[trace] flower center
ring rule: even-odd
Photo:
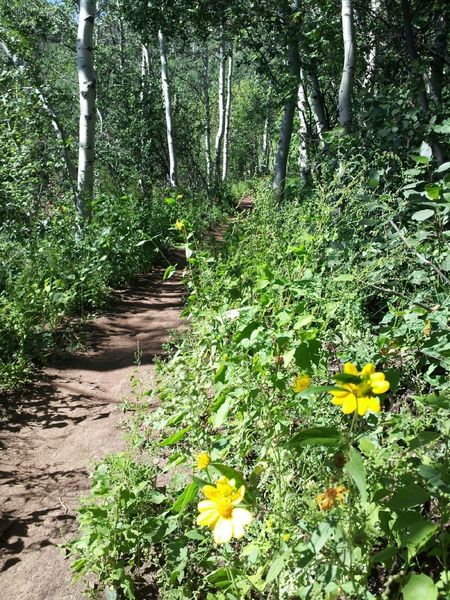
[[[228,498],[224,498],[226,499],[223,499],[217,503],[217,509],[221,517],[225,518],[226,519],[230,519],[232,515],[233,507],[232,503],[231,502]]]

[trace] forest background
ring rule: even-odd
[[[113,290],[147,269],[167,247],[177,244],[186,251],[191,329],[162,370],[165,382],[156,391],[166,402],[155,418],[140,410],[133,439],[140,451],[162,454],[174,468],[184,464],[194,452],[209,451],[218,474],[247,482],[249,506],[260,504],[256,542],[216,556],[216,572],[204,551],[210,541],[200,533],[186,534],[201,481],[179,478],[157,500],[142,496],[142,481],[156,481],[155,468],[117,458],[101,471],[92,507],[106,501],[99,489],[112,490],[115,476],[127,490],[136,478],[136,505],[122,507],[131,524],[120,547],[109,526],[74,546],[78,572],[92,572],[118,593],[134,597],[136,576],[146,565],[159,580],[162,597],[208,597],[283,597],[402,597],[444,598],[448,592],[448,379],[450,348],[448,287],[450,267],[448,215],[450,207],[449,31],[450,7],[444,0],[226,1],[8,1],[0,0],[0,385],[5,391],[23,383],[56,347],[73,342],[72,319],[105,306]],[[389,414],[369,416],[350,432],[337,431],[330,410],[317,420],[316,408],[330,388],[298,384],[302,376],[322,386],[348,362],[380,365],[390,385]],[[211,224],[234,207],[243,194],[254,198],[255,212],[231,230],[220,252],[200,242]],[[316,504],[307,498],[316,485],[337,490],[341,482],[355,500],[319,523]],[[142,532],[142,514],[150,501],[169,528]],[[91,536],[97,514],[93,507],[85,524]],[[176,548],[162,540],[176,530],[179,542]],[[312,488],[294,486],[298,477]],[[286,464],[287,477],[281,477],[280,463]],[[166,278],[177,268],[168,262]],[[183,548],[196,556],[189,563]],[[267,440],[255,424],[266,427]],[[91,542],[103,550],[92,554]]]

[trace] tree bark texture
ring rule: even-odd
[[[96,105],[96,77],[94,69],[93,52],[93,43],[94,23],[96,11],[96,0],[80,0],[80,8],[77,41],[77,65],[79,88],[80,114],[79,129],[79,152],[77,190],[77,210],[83,218],[90,216],[91,212],[90,204],[93,197],[94,183],[95,139]]]
[[[342,27],[344,47],[344,61],[339,93],[339,122],[348,132],[352,124],[352,96],[355,66],[355,46],[353,16],[353,0],[342,0]]]
[[[424,82],[423,74],[420,73],[420,64],[419,55],[416,48],[410,2],[409,0],[402,0],[402,8],[404,32],[407,52],[410,64],[410,69],[412,82],[418,89],[418,103],[421,110],[425,117],[428,118],[430,114],[429,102]],[[430,135],[430,140],[433,153],[437,161],[438,165],[442,164],[444,161],[442,150],[434,135]]]
[[[224,121],[224,131],[223,150],[222,173],[222,182],[226,179],[228,171],[228,152],[230,128],[231,117],[232,95],[233,58],[233,50],[231,47],[228,59],[227,82],[227,88],[226,103]]]
[[[214,175],[216,182],[219,180],[219,173],[222,151],[225,123],[225,46],[223,38],[219,50],[219,78],[218,85],[219,83],[218,94],[218,127],[215,142]]]
[[[298,87],[297,103],[298,107],[299,123],[298,136],[299,134],[299,156],[298,161],[300,177],[304,180],[308,175],[309,171],[308,148],[307,140],[308,132],[308,125],[306,115],[306,108],[307,102],[303,79],[303,71],[300,69],[300,79]]]
[[[203,58],[203,81],[202,79],[205,116],[205,152],[206,174],[206,179],[208,190],[211,186],[212,176],[211,149],[211,113],[210,106],[209,83],[209,56],[208,49],[206,46]]]
[[[175,188],[177,185],[177,168],[176,153],[174,143],[174,137],[173,120],[171,100],[168,65],[166,53],[165,35],[160,29],[158,33],[161,67],[161,76],[166,125],[166,130],[169,158],[169,182],[171,186]]]
[[[284,105],[279,141],[275,161],[273,188],[274,196],[277,201],[281,201],[284,197],[288,160],[297,100],[298,87],[300,68],[298,34],[298,25],[292,21],[291,15],[289,16],[288,62],[288,71],[290,78],[290,87],[289,94]],[[296,12],[298,8],[298,2],[291,2],[291,14]]]

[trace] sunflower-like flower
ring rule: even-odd
[[[336,379],[339,389],[331,391],[332,399],[333,404],[341,406],[343,413],[348,414],[357,411],[360,416],[365,415],[368,410],[378,413],[381,411],[378,395],[385,393],[389,389],[390,385],[383,372],[376,372],[375,367],[372,363],[366,364],[360,373],[354,363],[346,363],[342,374],[336,375]]]
[[[320,510],[324,511],[326,510],[330,510],[337,502],[341,504],[345,501],[345,494],[349,491],[344,485],[339,485],[341,486],[328,488],[325,492],[320,494],[316,496],[316,501],[318,505]]]
[[[203,493],[207,499],[198,504],[199,513],[197,520],[197,524],[201,526],[207,526],[212,530],[214,541],[218,544],[228,543],[233,538],[240,539],[244,534],[244,527],[250,523],[253,518],[250,512],[243,508],[237,508],[237,505],[241,503],[245,494],[245,486],[236,488],[235,480],[222,477],[213,485],[207,485],[202,488]]]
[[[198,454],[196,458],[197,459],[196,468],[200,470],[203,470],[207,468],[211,462],[211,458],[209,454],[205,452],[201,452],[203,453]]]
[[[303,374],[301,375],[297,375],[294,380],[293,386],[294,392],[299,393],[303,391],[309,387],[311,383],[311,379],[307,374]]]

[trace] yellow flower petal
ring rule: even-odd
[[[227,519],[220,517],[216,524],[214,528],[213,534],[214,540],[217,544],[221,544],[226,543],[230,541],[233,535],[233,525],[231,519]]]
[[[368,399],[367,408],[373,412],[378,413],[381,411],[380,402],[378,398],[374,397],[369,397]]]
[[[375,365],[371,363],[367,363],[363,368],[361,372],[361,376],[364,377],[372,375],[374,372],[375,374]]]
[[[215,526],[220,516],[219,512],[215,509],[210,509],[212,510],[207,510],[200,513],[197,518],[197,524],[200,526],[204,526],[212,528]]]
[[[342,408],[342,412],[345,414],[349,414],[355,411],[357,407],[357,403],[356,398],[354,394],[348,394],[344,400],[343,399]]]
[[[366,413],[368,408],[368,402],[369,398],[367,397],[360,397],[362,398],[358,398],[357,402],[358,408],[358,414],[363,417]]]
[[[233,536],[238,539],[244,535],[244,527],[250,523],[253,519],[252,515],[248,510],[241,508],[235,508],[233,511],[232,516]]]
[[[215,486],[209,485],[207,485],[202,488],[203,495],[204,494],[208,500],[215,500],[219,499],[223,496],[222,495],[219,489],[218,490]]]
[[[357,367],[352,363],[349,362],[344,364],[343,372],[346,374],[348,374],[358,376],[359,374]]]
[[[236,505],[240,503],[244,497],[245,493],[245,487],[243,484],[232,496],[232,505]]]
[[[382,394],[389,390],[390,384],[386,379],[385,381],[385,376],[382,372],[378,372],[370,375],[370,382],[372,390],[374,394]]]

